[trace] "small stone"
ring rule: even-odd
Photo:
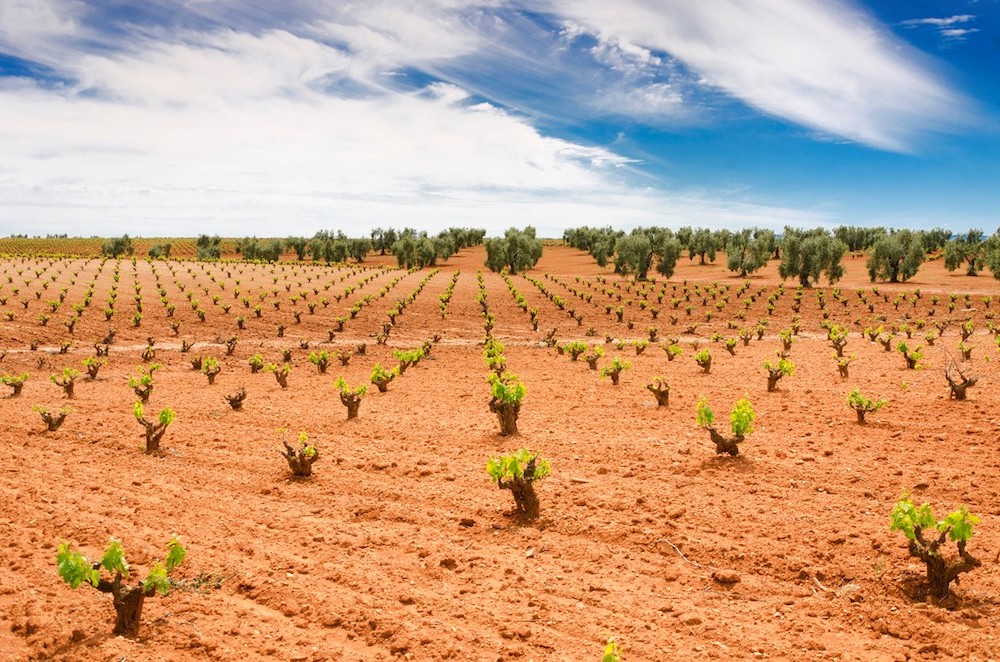
[[[475,526],[476,522],[470,518],[462,518],[459,523],[460,526],[467,528]]]
[[[530,548],[526,551],[525,556],[526,558],[530,558],[534,557],[535,553],[535,548]]]
[[[457,563],[455,559],[449,558],[445,558],[440,561],[440,566],[450,570],[455,570],[457,567]]]
[[[702,619],[699,615],[692,613],[686,613],[681,615],[679,619],[682,624],[690,626],[702,624]]]
[[[735,584],[741,581],[739,574],[735,571],[731,570],[720,570],[713,571],[712,576],[715,581],[722,584]]]

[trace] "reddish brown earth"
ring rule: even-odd
[[[680,335],[684,353],[672,363],[655,343],[640,354],[608,344],[604,364],[619,354],[633,363],[617,386],[543,344],[498,274],[485,274],[488,302],[511,369],[527,384],[518,438],[501,438],[488,402],[476,273],[483,251],[471,248],[442,266],[398,320],[385,347],[373,342],[389,308],[431,274],[284,265],[156,263],[156,271],[182,326],[174,338],[148,262],[120,262],[119,309],[110,324],[103,319],[116,262],[11,259],[0,264],[1,313],[2,372],[31,374],[19,398],[0,397],[0,545],[0,659],[115,660],[389,660],[598,660],[609,635],[623,643],[624,659],[990,659],[999,656],[1000,464],[1000,354],[986,326],[1000,298],[987,310],[982,294],[1000,295],[996,280],[947,274],[938,261],[926,264],[913,282],[889,288],[889,303],[872,293],[860,258],[851,258],[842,287],[846,309],[824,288],[832,319],[850,327],[851,378],[840,380],[822,329],[815,290],[805,290],[800,333],[789,354],[796,372],[768,394],[762,362],[779,348],[778,331],[791,324],[795,283],[787,283],[763,339],[729,354],[709,337],[767,318],[767,298],[778,286],[774,262],[750,287],[766,289],[740,322],[739,280],[720,266],[682,262],[660,307],[659,335]],[[174,577],[192,587],[148,599],[138,641],[112,637],[112,599],[86,586],[72,591],[55,572],[56,545],[68,539],[93,560],[111,535],[120,538],[139,577],[178,534],[189,555]],[[603,310],[609,300],[592,259],[566,247],[549,247],[532,276],[584,316],[580,327],[521,275],[511,281],[561,341],[643,338],[653,318],[620,283],[632,331]],[[941,605],[926,602],[921,590],[922,565],[908,557],[902,534],[889,531],[889,513],[904,488],[944,513],[964,503],[983,518],[968,549],[983,561]],[[537,485],[543,513],[533,524],[511,520],[512,499],[490,483],[484,468],[489,455],[530,446],[552,462],[552,476]],[[907,371],[902,358],[860,337],[875,314],[900,323],[905,312],[915,321],[956,320],[927,352],[925,370]],[[178,412],[157,455],[145,455],[127,383],[151,334],[160,364],[147,414],[169,405]],[[332,385],[341,373],[352,384],[365,383],[375,361],[394,366],[391,350],[416,347],[437,332],[442,338],[429,356],[379,395],[373,387],[350,423]],[[722,423],[736,398],[749,396],[759,417],[738,458],[716,457],[707,432],[694,425],[694,404],[706,395]],[[110,325],[119,332],[97,381],[79,378],[69,418],[57,432],[46,432],[32,405],[63,406],[63,392],[47,376],[88,356]],[[966,402],[949,401],[943,368],[958,344],[958,323],[971,316],[976,326],[970,370],[980,378]],[[282,426],[308,433],[322,453],[311,480],[292,480],[277,449]],[[670,309],[671,285],[729,286],[730,301],[720,312],[694,295],[692,316]],[[347,352],[365,340],[368,352],[319,376],[298,342]],[[293,370],[284,391],[268,373],[250,374],[246,359],[257,352],[277,363],[283,348],[292,348]],[[860,427],[844,401],[852,385],[890,404]],[[377,297],[328,344],[332,321],[365,293]],[[192,353],[217,357],[224,368],[213,386],[189,368]],[[669,407],[658,408],[644,386],[658,374],[672,383]],[[63,325],[95,276],[93,300],[70,337]],[[705,376],[692,359],[694,341],[713,352],[713,372]],[[462,270],[446,320],[437,305],[455,270]],[[65,286],[67,300],[44,328],[35,320]],[[233,297],[236,278],[254,306],[266,294],[260,320]],[[248,315],[233,357],[217,342],[236,333],[236,315]],[[231,411],[222,398],[244,385],[249,393],[242,412]],[[175,281],[196,292],[207,317],[200,323]],[[141,284],[145,316],[132,328],[134,282]],[[369,274],[377,277],[338,303],[332,295]],[[893,308],[892,295],[920,287],[922,298]],[[973,292],[968,311],[961,297],[950,314],[946,292]],[[326,296],[330,305],[310,315],[304,304]],[[854,293],[861,286],[876,309],[871,314]],[[179,352],[180,339],[198,342],[190,355]],[[75,341],[66,355],[55,354],[62,339]],[[568,287],[593,295],[591,304],[573,296]],[[401,276],[383,299],[379,288]],[[698,319],[697,336],[681,333]],[[306,289],[307,302],[289,300]]]

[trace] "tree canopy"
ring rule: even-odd
[[[498,272],[508,269],[512,275],[530,268],[536,264],[542,255],[543,244],[541,240],[537,238],[534,227],[529,226],[522,230],[512,228],[508,229],[502,238],[486,239],[485,246],[487,255],[486,260],[486,265],[491,271]]]

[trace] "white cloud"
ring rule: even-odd
[[[951,39],[962,39],[966,36],[973,33],[979,32],[979,29],[975,28],[964,29],[952,28],[947,29],[942,29],[940,32],[943,37]]]
[[[240,0],[150,0],[142,6],[177,18],[177,24],[117,25],[116,32],[102,33],[101,5],[71,0],[7,0],[0,2],[0,49],[51,66],[72,82],[57,86],[0,79],[0,231],[192,234],[209,228],[224,235],[306,233],[333,226],[363,232],[375,225],[481,225],[493,231],[529,223],[556,235],[566,226],[582,224],[812,225],[827,220],[820,214],[702,192],[647,188],[638,163],[609,148],[552,137],[540,131],[538,118],[566,122],[611,112],[652,122],[700,113],[699,85],[711,85],[769,113],[833,135],[889,149],[905,149],[919,131],[940,127],[942,108],[961,107],[959,98],[913,62],[912,55],[862,16],[825,3],[764,0],[749,6],[729,0],[712,3],[575,0],[548,4],[558,28],[547,32],[503,1],[439,0],[405,4],[391,0],[352,3],[294,0],[272,6]],[[575,41],[593,35],[589,68],[574,68],[583,55],[571,51]],[[489,94],[505,85],[524,85],[508,99]],[[543,108],[530,104],[545,94],[561,104]]]
[[[549,0],[551,9],[576,29],[596,36],[600,40],[668,53],[702,76],[706,84],[721,89],[765,113],[820,131],[884,149],[904,152],[913,148],[915,140],[927,131],[951,129],[971,120],[967,101],[931,72],[929,62],[858,9],[844,3],[816,0],[778,0],[691,2],[687,0],[620,0],[612,4],[599,0]]]
[[[977,16],[968,14],[939,18],[910,19],[902,21],[901,25],[910,28],[916,28],[928,26],[936,30],[946,44],[964,41],[968,35],[979,32],[979,28],[959,28],[954,26],[974,21]]]
[[[4,0],[0,5],[0,49],[21,57],[30,56],[42,59],[47,65],[54,42],[73,38],[79,34],[78,19],[86,8],[82,0]]]
[[[902,25],[911,26],[926,25],[930,25],[938,27],[945,27],[953,25],[957,23],[964,23],[975,19],[975,15],[964,14],[962,15],[954,15],[950,17],[942,18],[934,18],[912,19],[905,20],[901,22]]]

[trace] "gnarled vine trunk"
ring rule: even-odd
[[[342,393],[341,398],[342,402],[347,409],[347,420],[351,420],[357,418],[359,411],[361,400],[359,397],[354,395],[346,396]]]
[[[151,588],[148,592],[141,585],[127,586],[123,585],[121,575],[117,575],[113,581],[101,580],[97,587],[99,591],[113,594],[113,605],[116,612],[116,619],[113,634],[131,639],[137,639],[145,597],[153,593]]]
[[[167,426],[159,423],[153,424],[143,419],[141,422],[145,427],[146,431],[146,453],[153,453],[159,451],[159,444],[161,439],[165,432]]]
[[[950,583],[958,579],[959,575],[981,566],[981,562],[966,551],[966,541],[962,540],[957,543],[959,559],[950,563],[943,558],[938,552],[938,548],[946,539],[947,533],[943,533],[936,539],[930,542],[923,538],[921,530],[918,526],[915,530],[915,539],[910,541],[909,550],[911,555],[924,561],[926,565],[926,574],[930,594],[937,599],[943,599],[947,597],[950,591]]]
[[[489,405],[490,411],[497,415],[501,430],[500,435],[505,436],[515,435],[518,433],[517,422],[520,407],[520,403],[514,404],[508,404],[495,398],[490,401]]]
[[[739,452],[738,444],[743,441],[743,436],[739,435],[729,438],[725,437],[712,427],[708,427],[711,439],[716,445],[716,454],[728,454],[732,456],[737,456]]]

